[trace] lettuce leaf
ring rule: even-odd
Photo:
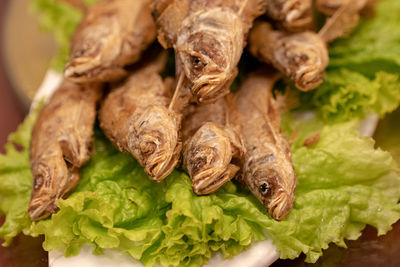
[[[381,0],[376,7],[376,17],[372,19],[364,19],[352,33],[350,37],[340,39],[333,43],[329,49],[330,59],[329,68],[345,68],[362,73],[371,78],[379,71],[383,71],[393,73],[400,73],[400,41],[400,15],[400,2],[395,0]]]
[[[125,252],[149,266],[159,263],[165,266],[191,266],[204,264],[214,251],[221,251],[225,257],[230,257],[249,247],[253,241],[271,238],[283,258],[295,258],[302,252],[308,256],[306,260],[314,263],[331,242],[345,247],[344,239],[357,239],[366,224],[376,227],[380,235],[390,230],[390,226],[400,218],[400,177],[395,163],[389,153],[374,148],[373,139],[360,137],[356,129],[357,122],[320,127],[320,122],[298,122],[300,129],[297,141],[292,145],[293,161],[298,178],[295,206],[283,222],[274,221],[253,196],[233,182],[228,183],[216,193],[209,196],[196,196],[192,191],[189,179],[185,173],[176,171],[160,184],[148,179],[140,166],[131,156],[118,152],[106,139],[100,131],[96,129],[94,157],[81,169],[81,182],[75,191],[66,199],[58,202],[59,211],[49,219],[38,222],[31,222],[26,211],[30,196],[32,177],[29,171],[29,161],[27,150],[33,120],[32,115],[9,140],[23,146],[23,151],[17,151],[9,143],[6,156],[0,156],[0,175],[1,211],[6,214],[6,222],[0,230],[0,236],[6,239],[6,246],[20,231],[33,236],[45,234],[44,249],[49,250],[62,250],[68,256],[78,254],[81,246],[86,243],[94,245],[96,253],[101,253],[103,248],[114,248]],[[303,147],[302,143],[306,137],[314,133],[316,128],[320,131],[320,140],[314,147]]]
[[[28,214],[27,209],[30,197],[30,193],[32,186],[32,177],[29,160],[29,153],[28,149],[31,137],[31,131],[37,116],[38,112],[34,112],[26,118],[24,122],[19,127],[15,133],[9,135],[8,142],[5,147],[6,155],[0,154],[0,214],[6,214],[6,219],[0,230],[0,237],[5,240],[4,245],[9,245],[14,237],[23,230],[29,228],[31,224]]]
[[[325,75],[323,84],[315,91],[306,93],[300,93],[301,109],[314,109],[319,117],[326,123],[344,122],[357,118],[362,118],[371,113],[377,113],[381,118],[386,114],[392,112],[400,103],[400,81],[399,77],[400,69],[400,15],[400,2],[395,0],[383,0],[378,3],[375,17],[371,19],[363,19],[349,37],[339,39],[329,46],[330,62]]]
[[[348,121],[355,118],[363,118],[370,113],[378,114],[381,118],[394,110],[400,105],[400,80],[398,74],[393,74],[381,71],[377,72],[374,79],[370,79],[359,73],[342,68],[328,71],[324,79],[324,83],[310,96],[302,96],[308,98],[308,104],[312,106],[323,120],[330,123]]]
[[[6,221],[0,229],[0,237],[5,239],[4,245],[9,245],[13,237],[21,232],[34,236],[45,234],[44,249],[49,250],[60,249],[68,256],[78,254],[81,246],[86,243],[94,245],[95,253],[101,253],[103,248],[114,248],[127,253],[149,266],[156,264],[187,266],[204,264],[215,251],[221,251],[225,257],[230,257],[249,247],[253,241],[271,238],[283,258],[294,258],[304,253],[308,262],[315,262],[331,242],[345,247],[344,239],[357,239],[366,224],[376,227],[379,234],[385,234],[400,217],[400,177],[398,168],[390,154],[374,147],[373,139],[358,136],[356,118],[361,118],[371,111],[383,115],[395,109],[400,103],[398,68],[400,60],[399,41],[399,5],[396,0],[385,0],[379,5],[376,19],[362,22],[352,37],[334,42],[331,51],[331,61],[324,84],[315,93],[308,93],[307,97],[320,119],[307,121],[287,120],[287,129],[298,127],[297,137],[292,146],[293,163],[298,177],[298,185],[293,209],[284,221],[278,222],[272,219],[266,211],[250,193],[233,182],[228,183],[216,193],[209,196],[197,196],[192,192],[189,178],[182,171],[175,171],[164,182],[157,184],[148,179],[140,166],[131,156],[120,153],[110,144],[98,129],[95,135],[95,155],[81,170],[81,181],[78,187],[67,199],[58,201],[59,210],[48,219],[38,222],[31,222],[27,213],[32,181],[29,165],[28,149],[31,129],[36,115],[29,116],[16,133],[10,137],[6,155],[0,155],[0,212],[6,215]],[[60,54],[54,66],[61,70],[68,56],[68,41],[81,16],[80,12],[55,0],[35,0],[36,9],[41,15],[42,25],[55,32],[60,46]],[[321,133],[319,142],[311,147],[302,146],[304,139],[317,132]],[[376,73],[379,68],[385,71]]]

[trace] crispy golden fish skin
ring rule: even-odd
[[[317,8],[321,10],[322,13],[328,14],[329,17],[327,19],[324,26],[322,28],[318,33],[323,40],[328,43],[338,38],[346,36],[356,27],[360,19],[361,15],[365,16],[369,16],[373,15],[375,6],[378,0],[356,0],[346,1],[348,0],[338,1],[326,0],[324,1],[317,1]]]
[[[310,30],[314,27],[312,11],[312,0],[267,0],[267,16],[271,18],[280,24],[286,31],[295,32],[299,32],[303,31]]]
[[[184,146],[182,155],[183,167],[188,173],[191,178],[193,191],[199,195],[210,194],[214,192],[218,189],[225,183],[233,178],[240,168],[238,162],[243,157],[245,150],[242,138],[238,130],[231,126],[229,120],[230,111],[224,99],[220,99],[216,103],[198,107],[195,111],[184,120],[182,129],[184,142]]]
[[[308,91],[316,88],[322,83],[325,70],[329,62],[329,58],[327,46],[323,39],[316,33],[308,31],[308,32],[289,34],[280,31],[276,31],[266,22],[260,22],[255,25],[250,34],[249,39],[249,49],[252,54],[260,60],[271,64],[277,69],[283,73],[292,80],[297,88],[303,91]]]
[[[348,3],[349,3],[359,12],[367,12],[370,10],[374,9],[374,8],[376,4],[379,0],[317,0],[316,2],[316,6],[317,10],[324,14],[328,16],[332,16],[337,10]]]
[[[213,1],[193,0],[173,1],[159,0],[154,3],[153,12],[158,28],[158,38],[163,47],[174,47],[177,59],[177,64],[182,64],[175,69],[183,71],[190,84],[190,89],[193,95],[192,101],[200,103],[212,103],[229,93],[229,87],[237,73],[237,66],[245,44],[245,39],[254,19],[265,12],[266,2],[259,0],[240,1],[236,0],[221,0]],[[177,73],[178,78],[181,73]]]
[[[160,182],[171,173],[178,162],[181,149],[181,143],[179,135],[180,123],[181,120],[180,115],[168,108],[170,101],[170,88],[166,87],[157,71],[150,67],[146,67],[135,72],[121,85],[113,89],[107,96],[103,102],[99,114],[100,125],[106,135],[119,150],[125,152],[132,154],[144,168],[150,179]]]
[[[43,108],[33,129],[30,150],[31,167],[33,176],[33,186],[30,204],[28,209],[31,220],[39,220],[45,218],[55,212],[57,200],[67,196],[79,181],[79,169],[83,164],[89,160],[93,144],[93,127],[96,115],[96,106],[102,95],[101,85],[95,84],[78,85],[65,80],[60,87],[54,94],[49,101]]]
[[[246,78],[236,95],[236,105],[239,116],[244,143],[247,151],[243,161],[242,172],[238,178],[242,183],[246,184],[249,189],[268,210],[269,214],[276,220],[283,220],[291,209],[295,198],[295,190],[297,179],[292,165],[290,148],[287,141],[280,131],[280,116],[273,98],[271,90],[279,76],[275,73],[255,73]]]
[[[156,36],[156,28],[155,23],[151,15],[150,0],[102,0],[89,7],[83,19],[74,34],[71,43],[71,58],[65,68],[64,73],[65,77],[75,82],[105,82],[117,80],[128,74],[123,66],[134,63],[139,59],[142,53],[154,40]]]

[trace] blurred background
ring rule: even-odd
[[[39,29],[36,17],[29,10],[30,0],[0,0],[0,152],[3,153],[8,134],[16,130],[17,126],[23,119],[29,110],[30,102],[41,82],[49,66],[52,57],[57,50],[51,36],[43,32]],[[400,250],[400,222],[398,222],[392,231],[384,237],[377,237],[375,229],[368,226],[360,240],[347,242],[349,249],[345,250],[332,245],[315,265],[305,264],[302,258],[295,261],[278,261],[274,266],[379,266],[391,267],[400,266],[400,258],[397,254]],[[42,238],[31,238],[19,235],[8,249],[0,246],[0,267],[26,267],[33,266],[38,267],[47,266],[47,253],[41,249]],[[379,123],[375,136],[378,146],[390,151],[400,163],[400,110],[398,110]],[[0,226],[4,218],[0,218]]]
[[[0,0],[0,152],[4,153],[4,146],[7,140],[9,134],[17,129],[19,123],[23,120],[29,109],[30,102],[36,90],[39,86],[47,70],[50,61],[56,50],[52,37],[40,31],[35,16],[29,12],[29,0]],[[21,235],[17,237],[9,248],[4,248],[0,246],[0,267],[43,267],[48,266],[47,259],[47,253],[41,248],[42,238],[32,238]],[[0,218],[0,226],[4,218]]]
[[[51,58],[55,54],[56,48],[51,36],[40,31],[35,15],[31,14],[29,6],[30,0],[0,0],[0,151],[4,153],[4,146],[8,134],[16,129],[17,125],[21,122],[29,108],[30,101],[40,84],[49,65]]]

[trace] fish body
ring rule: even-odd
[[[325,70],[329,62],[328,48],[323,39],[316,33],[309,31],[290,34],[280,31],[273,30],[271,26],[266,22],[259,22],[252,30],[249,37],[249,49],[252,54],[260,60],[271,64],[277,69],[283,73],[292,80],[297,88],[303,91],[308,91],[317,88],[323,81]]]
[[[271,92],[272,88],[279,76],[275,73],[258,73],[252,74],[244,81],[236,95],[236,106],[239,118],[239,122],[246,151],[243,161],[242,171],[238,179],[248,187],[249,189],[266,208],[271,216],[277,220],[283,220],[292,207],[295,196],[295,190],[297,179],[292,165],[290,148],[288,143],[280,130],[280,116]]]
[[[339,8],[345,5],[350,2],[353,8],[359,11],[363,9],[367,4],[368,3],[376,2],[376,0],[317,0],[316,3],[316,8],[322,13],[328,16],[332,16]]]
[[[33,176],[33,186],[31,198],[28,211],[32,220],[39,220],[45,218],[50,214],[55,212],[57,199],[66,197],[73,189],[79,181],[79,168],[89,160],[93,144],[93,128],[96,115],[96,107],[102,95],[101,86],[96,84],[84,85],[78,85],[65,80],[60,87],[54,94],[49,101],[43,108],[32,131],[32,138],[30,148],[31,167]]]
[[[64,73],[65,77],[76,82],[105,82],[117,80],[127,75],[124,66],[137,62],[142,53],[155,38],[156,34],[156,27],[151,15],[150,4],[150,0],[102,0],[89,7],[83,19],[78,26],[72,38],[71,45],[71,57],[65,68]]]
[[[152,180],[159,182],[172,172],[179,159],[181,147],[181,143],[179,139],[180,117],[178,114],[168,108],[170,101],[170,89],[166,86],[161,77],[154,69],[146,68],[137,71],[127,78],[127,80],[112,90],[103,101],[99,114],[100,125],[106,135],[119,150],[133,155],[144,168],[144,170]]]
[[[240,18],[231,9],[217,7],[212,9],[202,10],[194,13],[183,21],[181,29],[178,34],[177,41],[174,48],[183,65],[183,71],[192,84],[191,91],[197,102],[201,103],[214,102],[219,98],[229,93],[229,87],[237,73],[237,64],[241,56],[244,45],[243,24]]]
[[[212,103],[229,93],[229,87],[237,73],[237,65],[241,56],[243,48],[246,44],[245,39],[254,19],[265,12],[266,2],[261,0],[233,1],[212,1],[196,0],[192,1],[186,0],[176,1],[158,0],[153,5],[153,12],[158,28],[158,40],[166,47],[174,47],[177,59],[177,76],[184,72],[187,84],[193,96],[192,101],[199,103]]]
[[[212,104],[197,107],[195,111],[184,120],[182,128],[184,144],[182,156],[183,160],[183,167],[188,173],[191,178],[193,191],[199,195],[209,194],[214,192],[225,183],[233,178],[239,170],[239,160],[243,157],[245,150],[242,138],[239,131],[233,127],[230,121],[230,110],[224,98]]]
[[[321,0],[316,3],[318,9],[323,13],[329,16],[326,21],[324,25],[318,33],[325,42],[331,42],[338,38],[346,36],[350,34],[353,29],[357,26],[361,15],[367,16],[371,16],[374,12],[374,8],[377,0],[340,0]]]

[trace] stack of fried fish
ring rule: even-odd
[[[283,77],[291,81],[296,88],[303,91],[313,90],[322,83],[324,71],[328,64],[328,43],[350,32],[357,24],[360,16],[372,12],[376,0],[317,0],[314,6],[311,0],[101,0],[89,7],[73,1],[85,14],[71,41],[70,59],[64,70],[64,81],[42,110],[33,130],[30,152],[31,166],[34,181],[29,211],[32,220],[40,220],[55,212],[57,200],[68,196],[79,181],[79,168],[89,160],[92,151],[94,126],[97,113],[101,128],[109,139],[120,151],[131,154],[143,167],[150,179],[160,183],[177,167],[183,168],[191,177],[193,191],[199,195],[212,193],[234,177],[255,195],[275,220],[282,220],[292,208],[296,183],[296,177],[291,160],[290,145],[280,130],[280,109],[273,92],[274,84]],[[246,75],[236,93],[230,93],[230,88],[238,73],[238,64],[246,45],[250,54],[266,64]],[[168,47],[175,60],[175,75],[167,76]],[[315,16],[326,16],[324,26],[318,27]]]

